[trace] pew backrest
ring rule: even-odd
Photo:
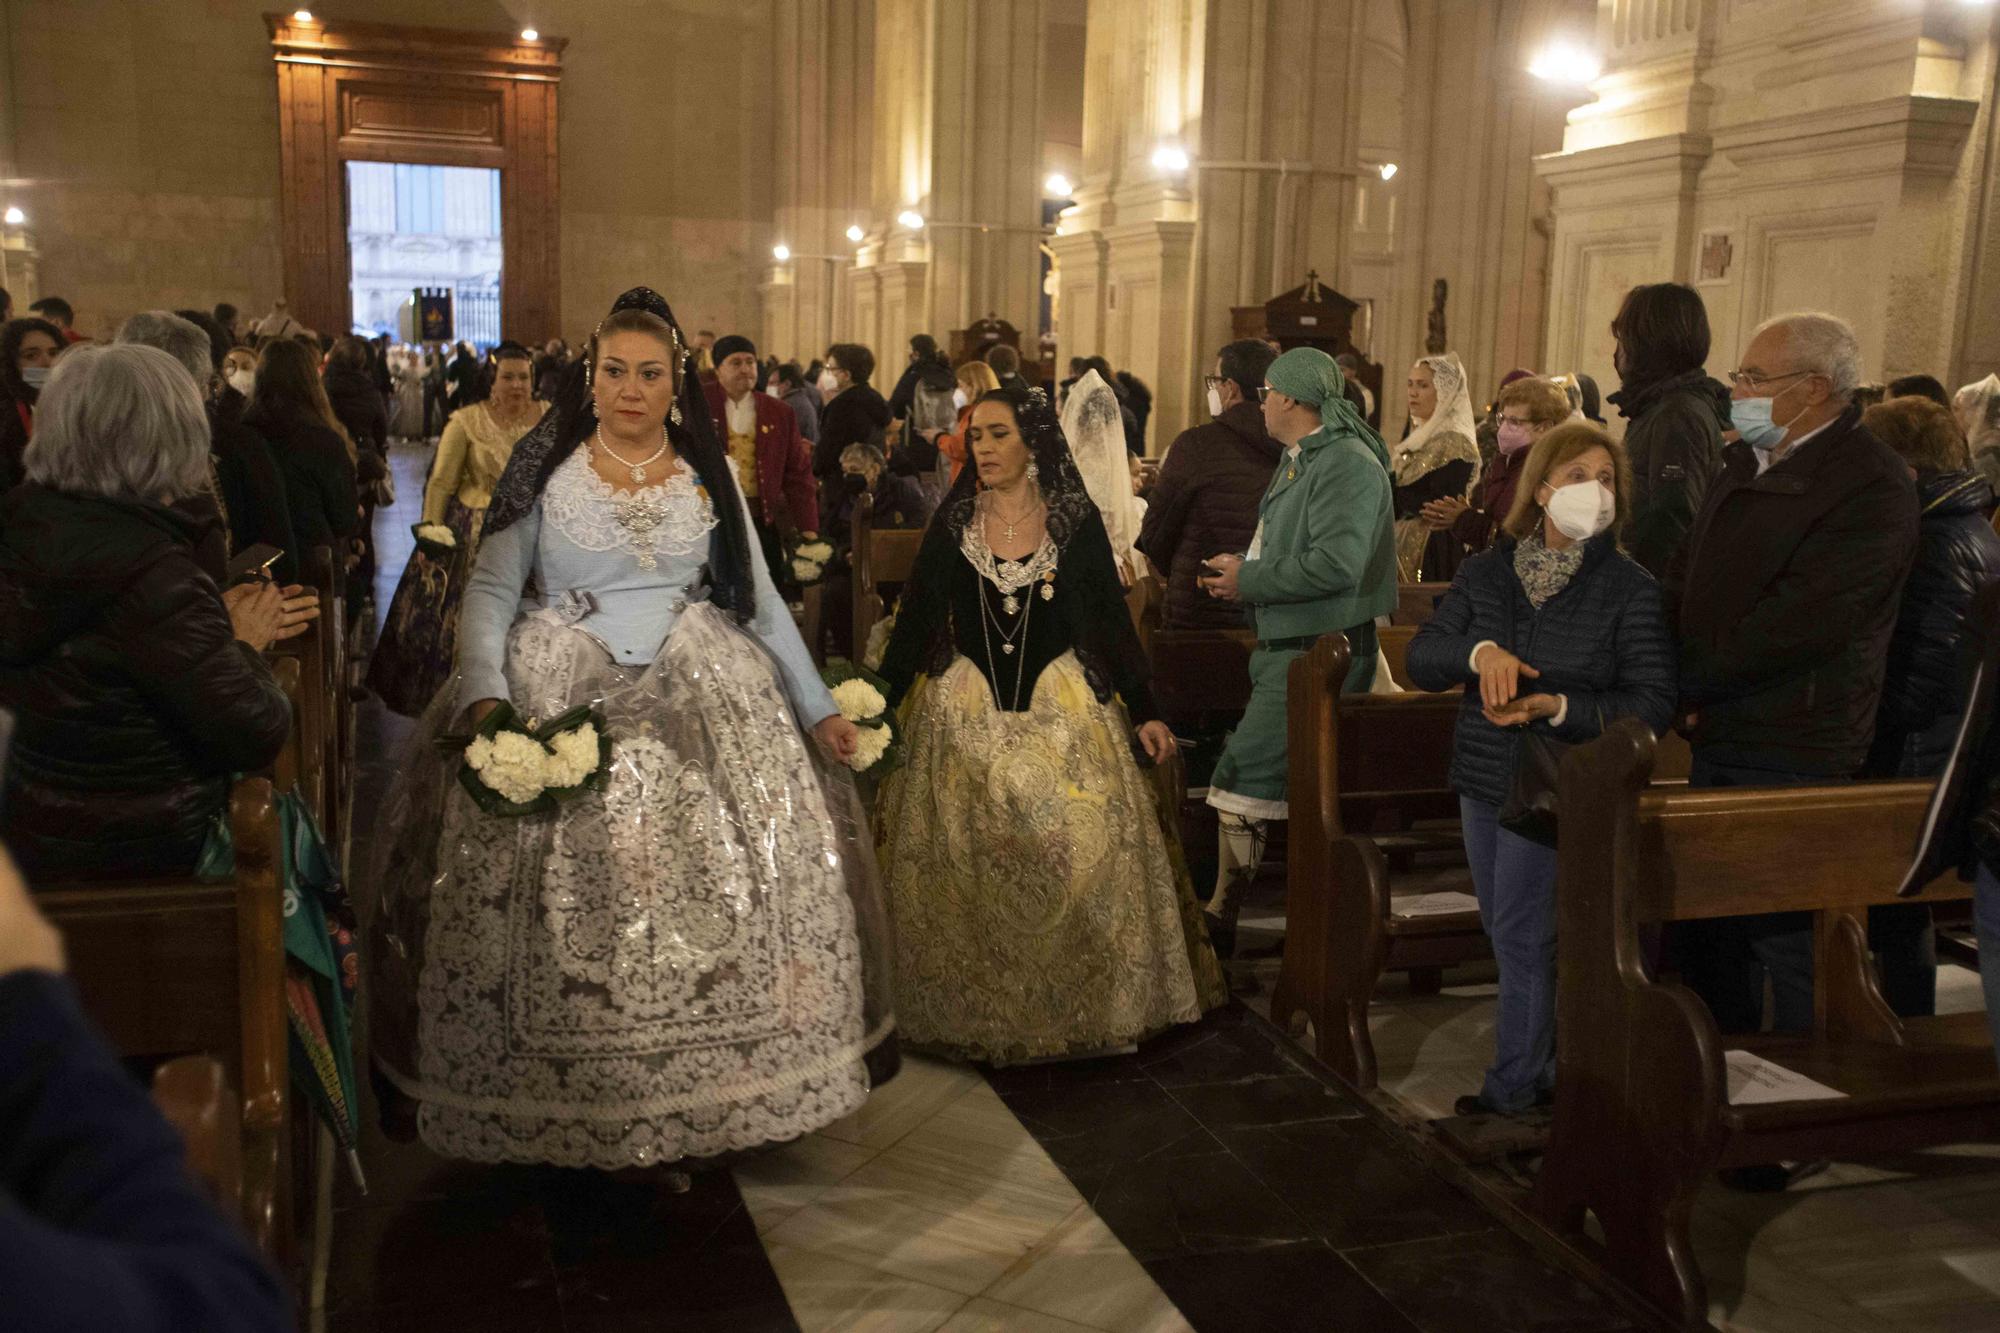
[[[1255,634],[1247,628],[1223,630],[1154,630],[1149,645],[1154,699],[1162,718],[1174,727],[1191,728],[1240,716],[1252,693],[1248,662],[1255,647]]]
[[[1403,583],[1399,585],[1398,608],[1392,615],[1392,623],[1419,627],[1430,619],[1439,601],[1451,586],[1448,582],[1433,583]]]
[[[886,604],[880,592],[881,585],[906,583],[914,567],[924,537],[923,529],[873,529],[871,518],[874,499],[872,492],[863,492],[856,500],[850,525],[850,558],[853,625],[852,651],[857,662],[865,652],[870,632],[886,613]]]

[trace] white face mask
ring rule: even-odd
[[[225,377],[228,385],[246,398],[251,396],[255,383],[255,372],[251,370],[237,369],[229,372]]]
[[[968,405],[969,399],[966,391],[962,386],[954,389],[952,401],[955,409],[962,410]]]
[[[43,366],[20,367],[20,374],[23,381],[27,386],[38,389],[45,384],[51,372],[51,367]]]
[[[1610,525],[1615,515],[1616,506],[1615,497],[1610,489],[1595,481],[1584,481],[1554,489],[1544,511],[1561,532],[1574,541],[1585,541],[1605,531]]]
[[[817,387],[823,395],[831,395],[839,391],[839,383],[834,373],[830,370],[823,370],[817,381]]]
[[[1209,413],[1212,418],[1221,416],[1223,411],[1218,388],[1209,387],[1206,392],[1206,400]]]

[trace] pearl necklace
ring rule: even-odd
[[[659,449],[645,460],[636,463],[614,452],[603,438],[601,422],[595,433],[595,443],[605,456],[628,469],[633,483],[643,483],[646,479],[646,469],[665,455],[671,445],[666,426],[662,426],[662,443]]]

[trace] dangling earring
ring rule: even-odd
[[[683,416],[680,404],[676,398],[670,407],[669,418],[674,425],[680,425],[683,420]]]
[[[1027,467],[1027,478],[1032,483],[1038,483],[1039,474],[1039,470],[1037,462],[1031,459]]]

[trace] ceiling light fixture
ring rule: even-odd
[[[1565,42],[1556,42],[1545,48],[1534,58],[1529,67],[1530,74],[1538,79],[1555,84],[1576,85],[1587,85],[1598,77],[1602,69],[1602,62],[1593,51]]]

